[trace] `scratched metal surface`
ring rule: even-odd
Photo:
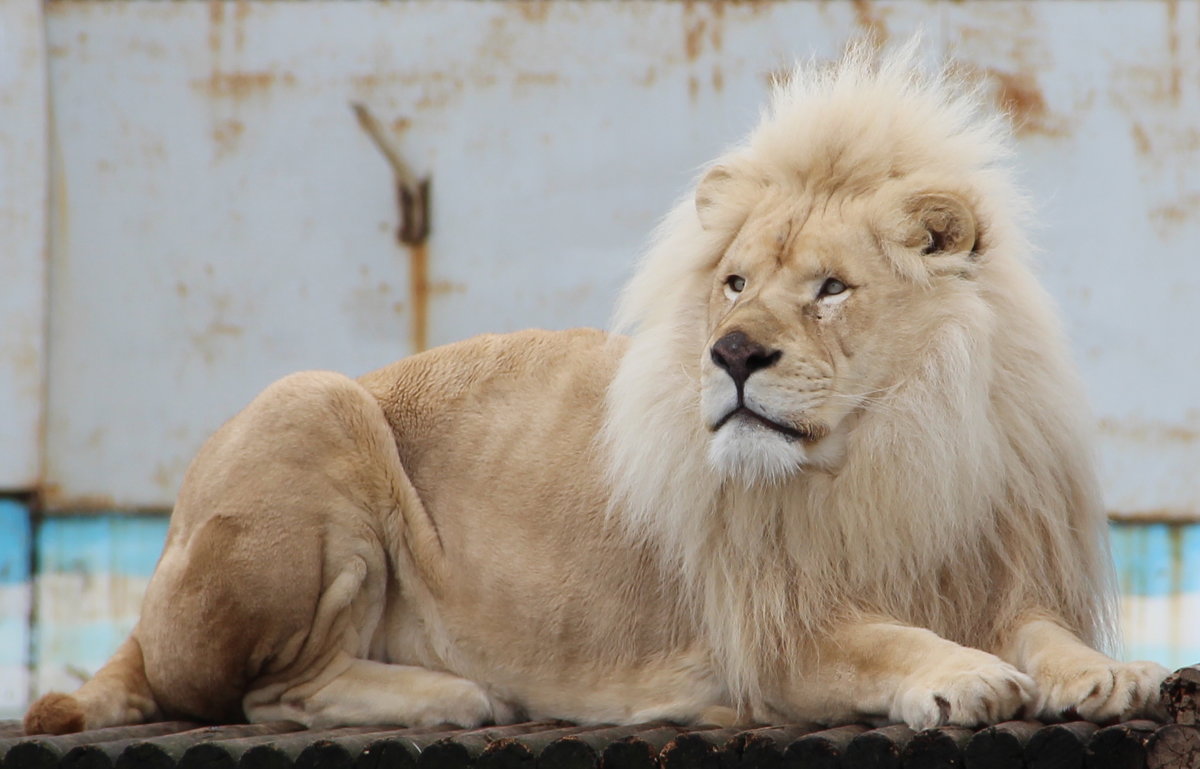
[[[26,489],[38,484],[43,400],[47,189],[47,124],[42,7],[40,0],[8,0],[0,5],[0,135],[0,489]]]
[[[1098,442],[1109,509],[1123,516],[1193,516],[1200,511],[1200,301],[1200,103],[1200,5],[1163,2],[830,4],[822,3],[472,3],[112,3],[84,0],[45,6],[54,155],[49,384],[45,489],[52,506],[71,508],[169,506],[187,462],[205,436],[273,378],[309,366],[361,373],[412,351],[423,305],[427,344],[531,326],[602,325],[647,233],[699,166],[751,126],[769,77],[794,56],[834,56],[850,37],[868,30],[894,40],[923,25],[931,59],[947,51],[981,75],[1020,121],[1018,158],[1037,210],[1043,276],[1062,308],[1099,421]],[[397,210],[390,169],[350,113],[351,101],[363,102],[379,118],[416,172],[433,176],[433,235],[420,253],[429,277],[419,286],[410,281],[412,250],[396,242]]]

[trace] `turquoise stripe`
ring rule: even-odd
[[[1127,645],[1122,656],[1124,660],[1130,661],[1139,660],[1151,660],[1173,670],[1200,662],[1200,644],[1183,646],[1166,643],[1137,643]]]
[[[1112,548],[1121,594],[1135,596],[1160,596],[1188,592],[1200,592],[1200,524],[1188,523],[1140,523],[1118,522],[1110,526]]]
[[[0,585],[23,584],[30,580],[31,527],[28,509],[17,501],[8,499],[0,499]]]
[[[0,618],[0,667],[25,665],[28,661],[29,645],[29,638],[28,617],[24,616],[17,617],[5,616]]]
[[[34,641],[38,663],[42,666],[50,666],[67,664],[89,671],[94,671],[104,664],[129,633],[135,622],[131,620],[120,625],[114,621],[81,622],[68,624],[42,625],[34,629]]]
[[[164,542],[169,518],[164,515],[137,515],[103,514],[83,516],[49,517],[41,521],[37,533],[37,548],[40,573],[67,572],[148,577],[152,574]]]

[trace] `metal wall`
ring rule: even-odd
[[[30,489],[40,482],[41,441],[44,393],[46,296],[47,142],[48,121],[42,9],[40,0],[6,0],[0,4],[0,236],[0,489]]]
[[[922,28],[929,62],[950,55],[989,84],[991,96],[1018,121],[1016,163],[1038,213],[1041,275],[1060,305],[1097,417],[1097,446],[1109,509],[1124,520],[1195,520],[1200,509],[1200,3],[1163,1],[1001,2],[427,2],[74,0],[3,0],[0,14],[0,489],[37,492],[49,511],[167,510],[185,467],[203,439],[271,380],[299,368],[331,368],[355,375],[423,347],[486,331],[603,324],[646,236],[700,166],[752,126],[771,78],[800,56],[834,57],[854,35],[895,42]],[[1138,649],[1175,630],[1168,654],[1179,655],[1200,626],[1180,622],[1178,596],[1200,596],[1189,581],[1151,576],[1187,573],[1188,547],[1173,547],[1174,527],[1118,529],[1127,625]],[[394,171],[350,107],[363,104],[382,126],[382,141],[431,184],[430,234],[422,245],[402,244]],[[0,639],[24,600],[57,628],[71,624],[78,590],[48,570],[35,591],[0,593]],[[113,590],[100,610],[116,633],[128,622],[141,577],[112,559],[69,561]],[[55,641],[32,640],[40,688],[69,675]],[[113,552],[139,536],[158,548],[158,528],[98,535]],[[40,541],[50,533],[2,528],[0,536]],[[0,700],[6,692],[8,657],[0,657]]]
[[[1196,340],[1200,229],[1200,6],[1160,2],[1005,3],[580,3],[88,2],[46,5],[52,201],[48,421],[42,483],[54,507],[169,507],[184,467],[204,437],[269,381],[296,368],[321,367],[359,373],[410,352],[420,340],[433,345],[488,330],[604,324],[618,288],[649,230],[699,166],[751,126],[771,75],[799,55],[835,56],[849,37],[867,31],[892,39],[924,27],[930,60],[947,52],[988,79],[1020,124],[1019,162],[1039,212],[1044,278],[1062,307],[1098,415],[1099,447],[1110,508],[1123,516],[1195,515],[1200,509],[1200,344]],[[26,210],[24,269],[4,284],[23,325],[6,324],[24,345],[5,359],[36,362],[42,280],[36,234],[41,220],[40,79],[29,74],[17,129],[29,144],[7,154],[19,180],[10,199]],[[432,176],[432,230],[426,247],[406,248],[395,237],[398,215],[391,169],[351,112],[352,101],[368,106],[416,173]],[[0,390],[0,409],[18,412],[27,426],[39,406],[35,364],[17,397]],[[20,464],[37,461],[36,435],[26,426]],[[414,282],[413,259],[424,262],[427,276]],[[36,21],[38,3],[22,1]]]

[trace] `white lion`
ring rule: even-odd
[[[298,721],[310,725],[478,723],[552,717],[586,722],[730,722],[896,720],[915,727],[993,722],[1027,712],[1054,719],[1069,710],[1089,719],[1125,718],[1152,711],[1164,669],[1152,663],[1119,663],[1093,649],[1111,636],[1111,567],[1080,392],[1050,302],[1030,274],[1020,222],[1023,205],[1002,163],[1007,151],[1004,124],[949,76],[919,74],[912,47],[879,63],[860,48],[835,67],[805,67],[777,90],[758,128],[705,173],[694,195],[670,213],[623,298],[617,320],[630,339],[584,330],[480,337],[409,358],[356,380],[332,373],[299,373],[273,385],[210,439],[187,474],[140,622],[113,659],[74,695],[48,694],[26,715],[27,730],[56,732],[167,717]]]

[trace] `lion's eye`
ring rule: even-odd
[[[827,278],[821,286],[818,293],[818,297],[835,296],[844,293],[848,288],[845,283],[835,278]]]
[[[737,275],[730,275],[725,282],[728,289],[735,293],[740,293],[744,290],[746,283],[745,278]]]

